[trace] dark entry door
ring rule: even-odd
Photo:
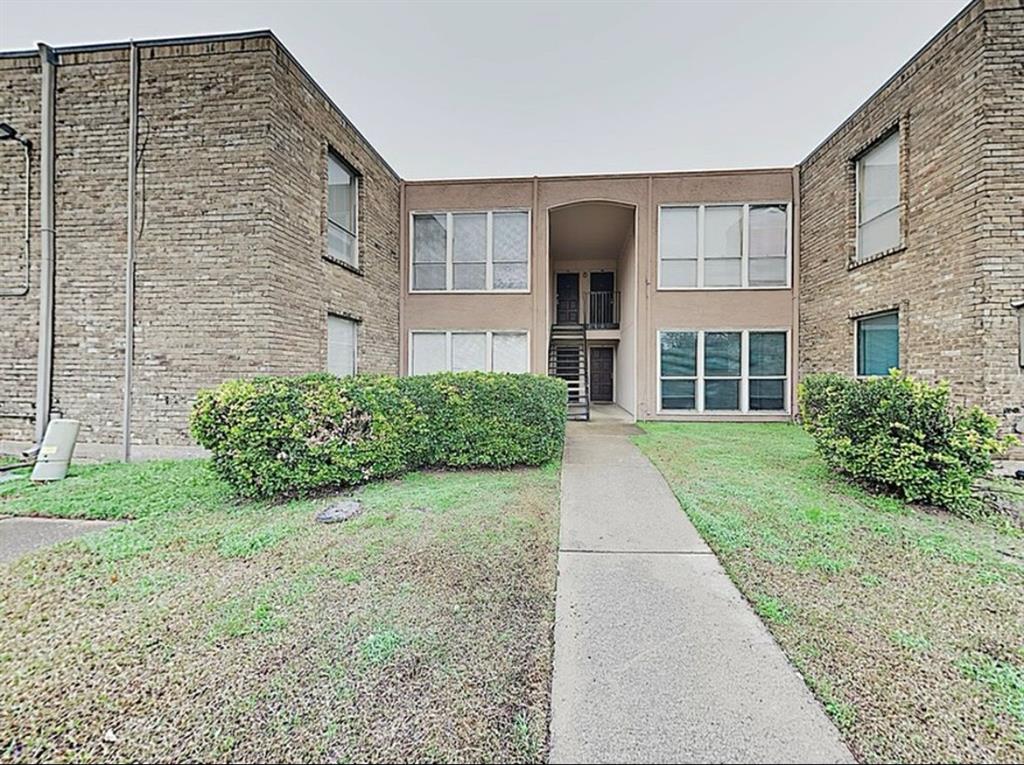
[[[558,273],[556,284],[556,324],[580,324],[579,297],[579,273]]]
[[[595,402],[613,402],[613,355],[614,349],[609,347],[596,347],[590,349],[590,380],[591,400]]]

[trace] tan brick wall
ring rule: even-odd
[[[197,390],[234,376],[319,370],[325,366],[325,306],[365,315],[360,340],[366,370],[394,371],[397,364],[397,179],[322,97],[269,36],[245,39],[143,47],[140,51],[140,139],[133,428],[135,443],[172,446],[188,444],[187,415]],[[57,73],[56,188],[57,249],[53,402],[55,413],[82,420],[84,442],[113,443],[120,439],[123,391],[128,101],[128,50],[117,48],[61,54]],[[0,298],[0,415],[0,441],[27,440],[32,437],[38,310],[38,224],[39,64],[32,58],[0,59],[1,117],[22,129],[35,143],[34,215],[32,288],[28,297]],[[296,150],[303,140],[322,147],[327,136],[367,176],[360,223],[366,276],[358,277],[320,260],[324,244],[325,168]],[[18,189],[17,204],[4,195],[0,232],[2,274],[10,281],[12,253],[21,240],[21,158],[8,149],[0,155],[6,185]],[[288,99],[305,108],[292,112],[279,106]],[[290,172],[308,161],[310,176]]]
[[[32,432],[36,380],[39,256],[38,182],[39,176],[38,152],[35,148],[32,155],[31,190],[31,229],[30,292],[24,296],[0,296],[0,438],[20,438]],[[0,290],[11,290],[24,284],[23,246],[24,228],[24,157],[21,145],[12,141],[0,142]],[[38,146],[38,133],[40,102],[40,76],[37,58],[0,59],[0,118],[20,130]]]
[[[978,264],[983,293],[979,319],[985,337],[984,370],[984,389],[980,403],[991,411],[1002,414],[1008,425],[1024,435],[1024,371],[1020,354],[1019,315],[1011,305],[1024,300],[1024,4],[1018,0],[1001,0],[985,17],[985,43],[983,71],[985,142],[982,158],[984,185],[979,197],[982,208],[984,237]]]
[[[270,166],[272,192],[275,202],[271,213],[270,260],[274,276],[271,297],[274,313],[270,349],[276,371],[294,373],[323,370],[326,366],[326,319],[328,312],[357,318],[357,371],[398,374],[399,333],[399,179],[325,98],[309,86],[308,80],[288,56],[278,53],[272,67],[273,106],[270,116]],[[327,258],[327,154],[329,147],[360,174],[358,230],[359,270],[352,270]]]
[[[900,308],[901,366],[921,378],[950,380],[957,401],[981,404],[1011,424],[1010,411],[1021,402],[1021,375],[1016,363],[1016,335],[1013,341],[1013,364],[1009,363],[1009,301],[1021,287],[1020,160],[1020,92],[1020,3],[1000,0],[972,5],[934,42],[878,92],[801,165],[800,372],[854,371],[854,317],[889,308]],[[855,174],[853,158],[897,124],[901,134],[901,188],[904,249],[868,262],[855,265]],[[995,136],[993,120],[1002,125],[1003,137]]]

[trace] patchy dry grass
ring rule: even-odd
[[[60,486],[7,485],[0,512],[90,517],[132,516],[136,521],[26,558],[0,570],[0,761],[541,761],[545,754],[556,555],[558,466],[536,470],[414,474],[398,481],[367,486],[358,494],[368,512],[351,522],[326,526],[313,522],[314,511],[328,500],[236,504],[202,461],[86,467]]]
[[[648,424],[636,441],[667,478],[684,509],[815,692],[860,759],[869,762],[1024,761],[1024,542],[1007,524],[980,523],[912,508],[889,498],[869,494],[830,477],[808,437],[795,426],[780,424]]]

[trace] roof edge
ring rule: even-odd
[[[407,179],[403,181],[407,186],[447,184],[454,185],[488,183],[521,183],[535,181],[614,180],[620,179],[667,178],[683,176],[732,176],[759,173],[792,173],[796,165],[742,168],[681,170],[638,172],[610,172],[542,175],[464,177]]]
[[[139,48],[206,43],[239,41],[248,39],[271,38],[284,48],[270,28],[237,32],[158,38],[147,38],[136,40],[120,41],[62,46],[50,46],[56,54],[67,54],[129,49],[133,43]],[[0,58],[34,57],[38,55],[38,49],[26,49],[28,50],[0,51]]]
[[[53,46],[52,49],[57,55],[122,50],[128,49],[133,45],[140,48],[148,48],[223,42],[233,42],[258,39],[270,39],[278,49],[284,53],[297,70],[309,83],[313,88],[341,118],[392,176],[394,180],[399,182],[403,180],[398,172],[381,154],[295,56],[270,28],[229,33],[159,38],[65,46]],[[0,51],[0,58],[15,58],[38,57],[38,50],[24,50],[20,51]]]

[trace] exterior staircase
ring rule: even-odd
[[[549,376],[558,377],[566,381],[568,388],[568,401],[567,418],[573,420],[589,420],[589,388],[586,346],[586,327],[581,324],[560,323],[552,325],[549,346]]]

